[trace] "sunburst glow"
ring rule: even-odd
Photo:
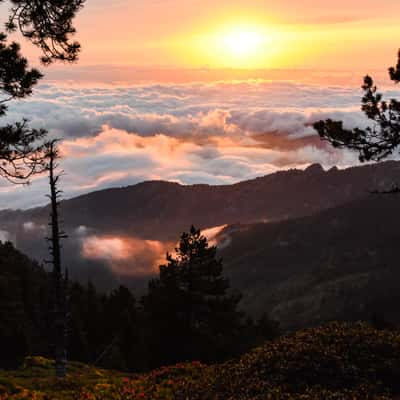
[[[224,36],[223,41],[231,53],[240,56],[252,54],[260,50],[262,46],[267,40],[266,36],[265,36],[258,32],[252,31],[234,31]]]
[[[208,33],[200,32],[192,37],[188,37],[186,41],[182,46],[185,50],[185,54],[186,60],[190,59],[196,62],[201,62],[212,67],[247,68],[260,68],[274,65],[274,60],[279,52],[284,48],[282,41],[283,36],[274,26],[251,21],[244,23],[236,22],[226,23],[210,29]]]

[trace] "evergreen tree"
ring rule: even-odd
[[[77,59],[80,49],[80,44],[75,41],[71,41],[71,38],[76,32],[72,22],[78,11],[83,7],[85,0],[10,0],[11,6],[10,14],[5,28],[10,32],[14,32],[19,30],[21,34],[33,44],[41,49],[43,54],[41,59],[42,63],[47,64],[57,60],[72,62]],[[0,4],[4,1],[0,0]]]
[[[104,307],[102,303],[101,298],[92,282],[88,282],[86,289],[86,293],[83,305],[84,305],[84,322],[87,339],[88,352],[89,360],[94,361],[98,355],[98,350],[103,344],[102,337],[103,331],[100,327],[102,323],[103,314],[102,309]]]
[[[18,31],[34,45],[41,49],[43,55],[41,59],[45,65],[57,60],[71,62],[76,60],[80,49],[79,43],[70,40],[75,31],[72,22],[77,12],[84,5],[84,0],[10,0],[11,8],[6,28],[8,32]],[[47,134],[44,129],[35,129],[29,128],[28,121],[24,120],[15,124],[9,124],[0,128],[0,175],[14,183],[26,182],[33,174],[44,171],[46,162],[43,140]],[[5,115],[7,111],[7,105],[10,101],[24,98],[30,95],[34,87],[43,76],[37,69],[29,67],[28,61],[21,53],[19,44],[15,42],[8,43],[6,33],[0,31],[0,117]]]
[[[48,335],[49,322],[47,316],[49,291],[48,276],[40,266],[17,251],[11,243],[0,243],[0,363],[0,367],[15,367],[20,366],[24,358],[29,354],[39,354],[49,356]]]
[[[400,142],[400,102],[394,98],[389,101],[383,100],[382,94],[378,92],[373,79],[369,76],[365,76],[362,88],[364,91],[364,96],[362,99],[362,110],[370,123],[365,129],[358,128],[350,129],[345,129],[342,121],[329,120],[315,122],[314,127],[322,139],[331,143],[334,147],[350,149],[358,153],[361,162],[370,161],[379,161],[385,159],[398,149]],[[400,51],[399,53],[397,66],[389,68],[389,77],[396,84],[400,82]]]
[[[123,370],[135,371],[141,369],[140,367],[143,363],[142,355],[139,344],[140,331],[141,327],[138,321],[138,312],[135,297],[129,289],[121,285],[120,287],[112,291],[108,296],[104,298],[104,319],[108,321],[106,332],[107,343],[110,343],[107,355],[106,353],[101,361],[101,365],[109,365],[111,360],[113,367]]]
[[[71,359],[77,361],[86,362],[94,360],[89,355],[89,347],[87,329],[87,313],[85,307],[86,290],[80,283],[73,283],[68,286],[68,309],[67,344],[68,353]],[[95,328],[99,329],[99,325]]]
[[[204,279],[198,278],[192,288],[194,294],[188,295],[187,271],[177,271],[182,277],[177,277],[173,284],[167,286],[164,272],[162,278],[152,281],[150,293],[143,298],[144,310],[137,305],[134,295],[128,288],[122,286],[106,294],[97,292],[93,284],[82,285],[72,281],[67,285],[68,303],[68,325],[67,346],[69,359],[109,368],[140,372],[162,365],[193,359],[208,361],[218,361],[238,355],[259,344],[278,335],[277,326],[265,316],[255,323],[249,318],[242,323],[242,314],[236,311],[236,307],[239,296],[230,296],[227,282],[222,276],[221,264],[213,251],[208,252],[206,243],[196,230],[198,249],[194,253],[205,253],[204,262],[215,267],[216,273],[202,273]],[[27,355],[51,356],[50,344],[54,342],[54,290],[54,275],[20,253],[10,243],[0,244],[0,367],[19,367]],[[171,258],[171,269],[188,268],[187,264],[180,266],[175,261],[182,259],[177,255]],[[225,284],[216,286],[203,283],[216,280]],[[186,303],[191,296],[193,300],[191,306]],[[214,286],[213,290],[206,289]]]
[[[217,248],[209,245],[206,238],[192,226],[189,233],[183,233],[178,246],[175,250],[176,254],[167,254],[167,264],[160,266],[160,277],[150,282],[148,295],[143,298],[144,310],[149,319],[152,353],[158,360],[153,359],[153,364],[166,364],[180,361],[197,359],[209,362],[223,359],[229,357],[234,350],[235,344],[242,330],[242,315],[237,309],[241,296],[229,293],[230,283],[223,275],[223,267],[222,260],[217,258]]]

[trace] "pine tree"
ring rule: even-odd
[[[382,94],[378,92],[377,88],[372,77],[366,75],[362,87],[364,94],[361,109],[369,121],[369,125],[365,128],[360,128],[348,129],[344,127],[343,121],[337,121],[330,119],[319,121],[314,124],[314,128],[318,133],[322,140],[327,141],[337,148],[343,148],[358,152],[360,162],[373,161],[380,161],[387,158],[400,148],[400,101],[395,99],[384,100]],[[396,84],[400,83],[400,52],[399,50],[397,66],[389,68],[389,76],[392,82]]]
[[[77,12],[83,7],[85,0],[10,0],[11,7],[6,28],[8,33],[17,31],[35,46],[40,48],[42,54],[41,61],[46,65],[58,60],[69,62],[76,61],[80,50],[80,44],[71,40],[75,32],[72,22]],[[26,183],[32,175],[44,171],[46,166],[45,139],[47,132],[43,129],[33,129],[29,127],[28,121],[25,119],[15,124],[8,124],[0,127],[0,176],[14,183]],[[21,46],[15,42],[9,42],[6,33],[0,31],[0,118],[7,113],[7,106],[10,101],[25,98],[32,94],[33,88],[43,76],[36,68],[30,68],[27,60],[21,53]]]
[[[141,328],[137,322],[137,314],[136,301],[134,296],[130,290],[122,285],[114,290],[105,298],[104,305],[104,318],[109,322],[106,331],[108,343],[111,343],[111,348],[101,361],[106,364],[112,355],[114,365],[119,369],[128,370],[132,371],[137,369],[142,362],[139,358],[139,343],[138,345],[139,329]],[[118,353],[120,357],[117,357]]]
[[[199,359],[205,361],[214,361],[229,357],[242,326],[242,314],[236,309],[242,296],[229,293],[230,283],[223,275],[223,267],[222,260],[217,258],[217,248],[209,245],[207,239],[201,233],[192,226],[189,233],[183,233],[174,255],[167,253],[167,264],[160,266],[160,277],[150,282],[148,295],[143,298],[144,310],[150,318],[153,336],[152,347],[157,357],[161,356],[160,363],[171,363],[179,361]]]

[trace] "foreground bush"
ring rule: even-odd
[[[30,363],[33,367],[10,374],[4,373],[0,380],[0,400],[18,399],[30,399],[45,400],[49,399],[128,400],[264,400],[314,399],[335,400],[357,399],[361,400],[376,399],[380,400],[391,399],[400,393],[400,335],[396,332],[375,330],[366,324],[344,324],[334,323],[323,327],[302,331],[256,349],[238,360],[215,366],[207,366],[196,362],[163,368],[144,375],[123,376],[118,373],[98,370],[81,365],[73,365],[68,378],[61,386],[49,374],[48,364],[42,360],[38,363],[31,359]],[[41,374],[39,365],[44,364]]]
[[[247,354],[238,361],[228,363],[220,367],[218,371],[219,394],[217,389],[217,398],[263,399],[268,391],[272,399],[300,398],[305,399],[348,399],[365,399],[400,393],[400,336],[397,332],[379,331],[365,324],[343,324],[335,323],[319,328],[305,330],[259,348]]]

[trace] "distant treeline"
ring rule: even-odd
[[[241,296],[229,287],[229,282],[223,276],[222,261],[216,258],[216,248],[210,246],[200,232],[192,228],[190,232],[183,234],[175,255],[167,257],[167,264],[160,267],[160,277],[149,282],[148,293],[138,300],[128,288],[121,286],[109,293],[99,293],[91,282],[85,285],[74,282],[67,282],[68,318],[68,358],[74,360],[109,368],[132,371],[142,371],[183,361],[198,360],[212,363],[226,360],[242,353],[250,348],[278,335],[278,325],[265,316],[256,322],[237,309]],[[40,265],[17,251],[11,243],[0,243],[0,368],[14,368],[19,366],[27,355],[52,356],[52,276]]]

